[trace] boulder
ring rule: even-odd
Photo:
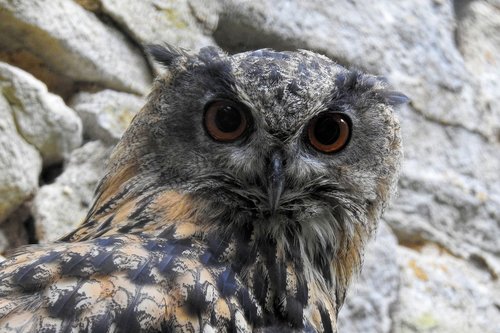
[[[121,0],[97,0],[90,6],[83,1],[79,1],[88,9],[109,16],[138,44],[145,44],[166,42],[180,47],[196,50],[201,47],[214,44],[211,34],[217,25],[218,1],[184,0],[185,1],[162,0],[125,1]]]
[[[119,90],[141,94],[147,93],[151,83],[151,74],[146,61],[143,57],[140,48],[130,43],[128,39],[110,24],[105,24],[93,13],[87,11],[75,2],[66,0],[16,1],[0,0],[0,46],[3,50],[15,55],[21,56],[28,52],[33,62],[40,62],[51,71],[63,77],[70,78],[74,81],[88,82]]]
[[[70,102],[70,106],[75,110],[82,120],[84,129],[85,136],[91,140],[100,140],[108,144],[116,144],[136,113],[145,105],[145,99],[131,94],[119,92],[111,90],[104,90],[96,93],[81,92],[75,95]]]
[[[498,323],[500,299],[500,283],[491,273],[470,262],[464,261],[450,255],[445,249],[435,246],[426,246],[414,249],[399,247],[397,253],[399,265],[401,269],[401,284],[398,302],[393,315],[393,333],[426,333],[436,332],[445,333],[468,332],[499,333]]]
[[[17,126],[11,106],[3,94],[2,86],[0,84],[0,223],[4,220],[24,202],[32,197],[35,193],[38,187],[38,178],[41,172],[42,166],[42,159],[38,151],[21,136],[17,131]]]
[[[82,139],[82,125],[80,119],[73,110],[66,106],[62,98],[47,91],[46,85],[25,71],[7,64],[0,62],[0,89],[6,101],[17,130],[24,140],[36,148],[40,153],[43,159],[44,165],[49,165],[62,162],[72,150],[81,145]]]
[[[459,19],[457,23],[456,36],[459,49],[462,54],[467,68],[477,81],[478,88],[475,97],[475,102],[481,121],[482,132],[487,133],[496,143],[500,142],[500,109],[497,104],[500,98],[500,2],[496,1],[487,2],[483,1],[460,1],[457,11]]]
[[[399,184],[399,195],[385,214],[385,218],[396,234],[400,242],[408,245],[429,242],[437,243],[456,255],[466,259],[472,256],[482,257],[492,270],[499,266],[500,238],[500,180],[497,175],[500,168],[500,148],[497,144],[489,142],[481,135],[460,127],[446,127],[411,112],[402,112],[402,131],[405,144],[405,158],[402,175]]]
[[[62,174],[53,183],[41,187],[34,200],[31,211],[35,222],[36,236],[40,244],[54,241],[73,230],[85,217],[91,205],[94,192],[98,182],[103,175],[105,164],[109,154],[109,148],[97,140],[86,144],[72,153]]]

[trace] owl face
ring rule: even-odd
[[[148,105],[134,121],[139,122],[148,121],[148,132],[136,136],[146,139],[140,151],[147,151],[140,158],[148,161],[145,176],[166,187],[174,187],[196,196],[204,197],[215,205],[227,207],[252,220],[277,221],[274,225],[286,224],[290,221],[340,221],[340,215],[358,219],[377,217],[392,191],[400,161],[401,153],[398,124],[393,114],[392,106],[407,101],[404,95],[388,90],[386,83],[378,78],[345,69],[325,57],[308,51],[282,52],[259,50],[229,56],[214,48],[203,48],[198,55],[190,55],[172,49],[156,47],[152,49],[153,55],[168,68],[169,72],[157,81]]]

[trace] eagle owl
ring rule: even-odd
[[[402,154],[398,122],[393,113],[394,106],[408,101],[404,95],[390,89],[385,81],[378,77],[346,69],[327,58],[309,51],[279,52],[267,49],[229,55],[214,47],[203,48],[195,54],[169,46],[150,46],[149,51],[167,70],[156,79],[147,103],[137,115],[110,157],[106,175],[97,188],[94,202],[85,220],[77,229],[54,244],[24,247],[0,265],[0,332],[335,332],[338,312],[344,300],[349,281],[361,265],[363,249],[395,187]]]

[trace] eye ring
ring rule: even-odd
[[[315,117],[308,123],[307,134],[309,142],[313,148],[323,153],[333,153],[341,151],[347,144],[350,138],[351,132],[351,123],[349,118],[343,113],[329,112],[323,112]]]
[[[207,132],[214,140],[221,142],[231,142],[236,140],[243,136],[247,129],[249,124],[249,120],[246,112],[232,102],[223,100],[219,100],[208,104],[205,109],[204,118],[204,125]]]

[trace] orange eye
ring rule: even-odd
[[[225,101],[218,101],[209,105],[205,112],[204,121],[206,129],[212,138],[218,141],[225,142],[231,142],[241,137],[244,133],[248,124],[247,115],[240,109],[236,107],[233,103]]]
[[[312,119],[308,126],[308,136],[310,144],[317,150],[324,153],[331,153],[339,151],[345,147],[350,137],[350,123],[347,117],[340,113],[324,112]]]

